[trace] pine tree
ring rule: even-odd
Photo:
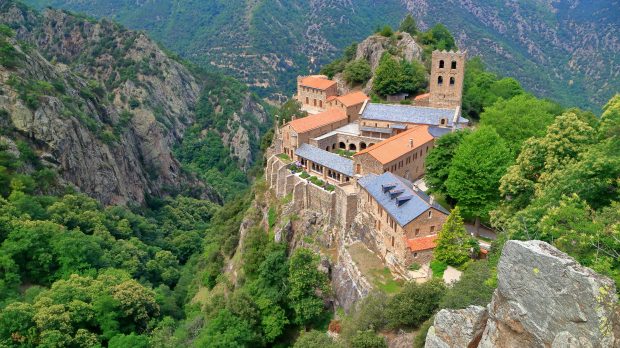
[[[411,14],[408,14],[403,20],[400,24],[399,31],[404,32],[406,32],[413,36],[417,34],[418,31],[417,26],[415,20]]]
[[[470,239],[464,226],[459,207],[457,206],[448,217],[441,230],[438,237],[437,245],[433,252],[435,259],[436,259],[452,266],[458,266],[466,262],[469,258],[469,249],[471,246]]]

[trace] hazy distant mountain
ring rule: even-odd
[[[260,94],[273,96],[276,92],[291,93],[296,74],[317,70],[320,65],[333,59],[348,44],[365,38],[378,26],[386,23],[396,26],[408,11],[413,13],[422,29],[440,21],[450,28],[461,46],[474,55],[482,55],[492,70],[518,78],[528,89],[566,104],[598,108],[620,89],[620,0],[581,1],[577,0],[336,0],[290,0],[285,2],[269,0],[190,1],[150,0],[28,0],[31,4],[66,8],[99,16],[108,16],[132,28],[145,29],[171,49],[203,66],[216,66],[258,88]]]

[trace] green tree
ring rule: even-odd
[[[318,257],[310,250],[301,248],[296,250],[290,259],[289,266],[289,276],[290,290],[288,297],[290,301],[290,305],[295,314],[295,322],[301,325],[307,326],[314,322],[321,317],[324,312],[324,303],[321,297],[317,295],[317,291],[326,295],[329,291],[327,275],[318,270]]]
[[[400,24],[399,29],[399,31],[408,33],[412,36],[415,36],[418,32],[418,30],[417,25],[415,20],[411,14],[408,14],[403,20]]]
[[[344,77],[346,81],[350,84],[363,84],[367,82],[372,76],[371,68],[369,63],[364,59],[359,59],[348,63],[344,70]]]
[[[442,280],[438,279],[433,279],[425,283],[421,284],[413,282],[406,283],[401,292],[395,295],[389,301],[385,309],[389,327],[394,329],[399,328],[415,328],[431,317],[438,308],[441,299],[445,291],[445,286]]]
[[[435,145],[430,151],[425,161],[426,172],[425,173],[425,181],[432,192],[440,193],[446,195],[448,191],[445,184],[448,179],[453,158],[457,148],[461,143],[463,138],[471,131],[467,130],[460,130],[446,134],[435,141]],[[453,204],[453,199],[449,197],[449,202]]]
[[[359,331],[351,340],[349,346],[352,348],[386,348],[388,347],[384,337],[377,334],[371,330],[364,331]]]
[[[437,50],[453,50],[457,48],[454,38],[450,32],[447,27],[440,23],[438,23],[426,32],[421,35],[421,40],[424,45],[429,45],[430,51]]]
[[[560,114],[562,110],[560,106],[547,100],[538,99],[531,95],[524,94],[518,95],[508,100],[499,99],[491,106],[485,109],[481,116],[481,125],[494,127],[497,132],[508,144],[515,153],[518,153],[524,141],[531,137],[544,135],[546,129],[553,121],[556,115]]]
[[[137,348],[149,348],[149,340],[147,336],[139,335],[134,334],[136,333],[132,333],[128,335],[119,334],[115,336],[109,341],[108,346],[110,348],[124,348],[128,347]]]
[[[227,309],[222,309],[215,317],[208,322],[203,331],[197,340],[197,346],[202,347],[241,347],[249,347],[256,338],[250,326],[245,320],[236,316]]]
[[[404,60],[400,62],[400,91],[409,93],[411,95],[415,95],[424,90],[427,84],[427,76],[426,69],[423,64],[416,60],[409,62]]]
[[[376,69],[373,84],[373,90],[378,94],[383,96],[398,93],[400,90],[401,75],[398,62],[388,53],[386,51],[381,58],[379,64]]]
[[[295,348],[314,348],[318,347],[333,348],[337,348],[342,347],[333,340],[333,339],[323,332],[313,330],[308,332],[303,332],[299,337],[293,346]]]
[[[445,296],[441,300],[440,308],[460,309],[465,308],[471,305],[486,306],[490,301],[495,288],[490,280],[495,275],[492,271],[489,261],[483,260],[479,260],[470,263],[462,274],[460,280],[447,289]]]
[[[455,199],[462,210],[464,218],[486,218],[491,210],[495,208],[500,201],[499,182],[512,160],[512,156],[505,142],[492,127],[482,127],[465,137],[457,149],[452,162],[446,186],[449,195]]]
[[[459,207],[457,206],[451,212],[438,235],[437,245],[433,252],[434,257],[438,260],[444,262],[449,265],[455,266],[459,266],[469,260],[470,251],[471,245],[476,243],[471,243],[471,236],[468,235],[461,216]]]
[[[394,34],[393,29],[388,25],[383,26],[378,33],[382,36],[387,37],[392,37]]]

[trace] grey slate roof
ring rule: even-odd
[[[413,188],[413,183],[390,172],[387,172],[380,175],[370,174],[365,176],[358,180],[358,182],[386,211],[400,226],[404,226],[409,223],[432,207],[444,213],[449,214],[447,210],[440,205],[436,203],[431,204],[431,198],[420,190]]]
[[[453,120],[456,109],[439,108],[415,106],[396,104],[386,104],[368,103],[362,113],[361,118],[371,120],[407,123],[425,124],[432,125],[440,125],[441,119],[447,119],[449,127],[453,125]],[[470,122],[466,119],[459,116],[458,125],[464,125]]]
[[[353,176],[353,161],[338,155],[304,143],[295,152],[296,155],[328,168],[336,171],[351,177]]]
[[[360,126],[360,130],[364,131],[373,132],[383,133],[387,134],[391,134],[392,133],[392,129],[388,128],[371,127],[367,126]]]
[[[452,132],[452,129],[450,128],[440,127],[431,126],[428,130],[431,135],[435,138],[438,138],[442,136],[451,132]]]

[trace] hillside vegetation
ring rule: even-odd
[[[491,71],[516,78],[529,90],[539,96],[548,97],[564,104],[598,110],[620,87],[618,55],[620,51],[619,3],[613,0],[593,1],[564,0],[552,2],[540,0],[528,1],[462,0],[449,2],[434,0],[343,1],[320,1],[298,0],[285,2],[237,0],[225,2],[209,1],[175,2],[169,0],[137,3],[127,0],[70,1],[66,0],[29,0],[31,4],[67,8],[100,17],[107,16],[133,28],[146,30],[176,52],[204,67],[217,67],[239,78],[256,89],[263,96],[279,97],[292,94],[296,75],[314,71],[340,54],[345,47],[366,37],[378,27],[387,23],[396,28],[407,12],[412,14],[424,31],[437,23],[444,23],[454,34],[460,46],[472,56],[481,55]]]

